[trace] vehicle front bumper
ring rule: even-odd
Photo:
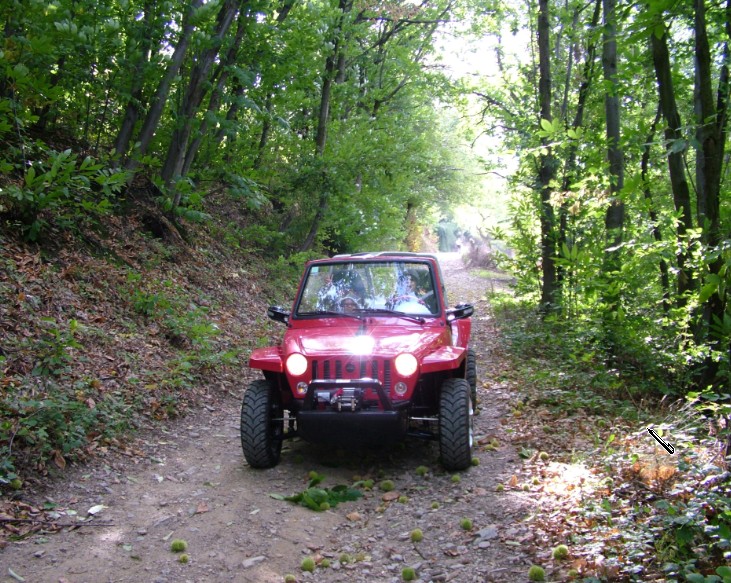
[[[297,413],[297,434],[307,441],[317,443],[370,444],[382,444],[404,439],[409,426],[408,403],[393,403],[380,383],[375,379],[350,379],[316,380],[310,384],[301,409]],[[362,393],[369,389],[379,396],[376,402],[362,402]],[[327,402],[323,402],[323,394],[331,397]]]

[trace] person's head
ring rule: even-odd
[[[359,306],[356,300],[353,297],[347,296],[340,300],[340,306],[343,311],[348,312],[353,312],[359,309]]]

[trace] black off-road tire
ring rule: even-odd
[[[472,461],[472,418],[473,412],[470,395],[470,386],[466,379],[451,378],[444,381],[441,388],[439,420],[439,433],[440,455],[442,466],[449,471],[463,470],[468,468]]]
[[[473,349],[468,349],[466,358],[465,371],[465,377],[470,387],[470,393],[473,410],[477,415],[477,376],[476,355]]]
[[[246,460],[252,468],[262,469],[274,467],[279,462],[281,455],[283,432],[282,410],[277,393],[269,381],[262,379],[252,382],[245,392],[241,408],[240,431],[242,448]]]

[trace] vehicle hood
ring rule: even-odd
[[[444,327],[402,326],[375,325],[364,324],[360,326],[344,328],[320,327],[289,330],[285,337],[285,353],[299,352],[309,358],[346,356],[351,355],[368,355],[385,358],[393,357],[404,352],[410,352],[418,356],[427,354],[443,346],[448,342]]]

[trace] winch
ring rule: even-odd
[[[338,411],[349,411],[353,412],[361,409],[363,400],[363,391],[359,388],[352,388],[348,387],[338,389],[334,394],[331,400],[332,406]]]

